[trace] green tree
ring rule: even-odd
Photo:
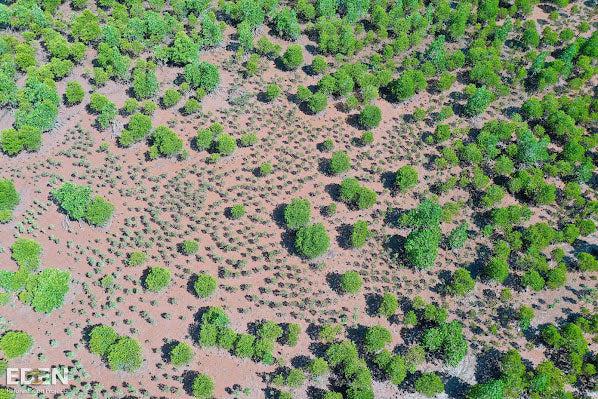
[[[325,359],[318,357],[317,357],[310,361],[310,362],[308,366],[308,370],[311,375],[312,376],[316,378],[328,373],[329,371],[329,367],[328,363]]]
[[[60,308],[64,302],[64,298],[69,288],[70,276],[69,272],[53,268],[47,268],[37,274],[30,276],[25,285],[25,290],[19,294],[19,298],[24,302],[32,306],[35,311],[40,312],[49,313],[55,309]]]
[[[382,117],[381,111],[379,107],[374,105],[366,105],[361,112],[358,117],[359,123],[364,129],[371,129],[376,127],[380,124]]]
[[[101,32],[100,21],[97,15],[87,9],[74,17],[71,24],[71,32],[73,36],[86,44],[99,39]]]
[[[357,220],[353,226],[351,237],[351,246],[354,248],[359,248],[366,244],[365,243],[367,239],[370,234],[367,221],[361,220]]]
[[[307,226],[309,224],[311,217],[311,205],[307,199],[299,198],[294,198],[289,204],[285,206],[284,211],[284,218],[287,228],[294,230]]]
[[[217,280],[213,277],[205,273],[199,273],[194,283],[194,290],[197,296],[201,298],[206,298],[210,296],[214,293],[217,288]]]
[[[417,185],[418,181],[418,174],[415,168],[409,165],[405,165],[398,169],[395,176],[395,185],[401,192],[405,192],[413,188]]]
[[[87,206],[85,213],[84,219],[90,224],[96,226],[105,226],[109,222],[112,217],[114,210],[115,209],[113,205],[101,196],[96,196],[90,200]]]
[[[466,115],[471,117],[479,115],[483,113],[488,107],[494,99],[494,94],[488,90],[484,85],[480,87],[475,89],[472,94],[468,98],[467,102],[465,105],[464,110]]]
[[[20,202],[20,196],[16,190],[14,184],[11,180],[5,179],[0,179],[0,212],[7,211],[11,218],[12,212]]]
[[[533,320],[534,316],[534,312],[532,308],[524,305],[520,307],[518,313],[517,317],[519,321],[519,325],[522,330],[524,331],[528,329],[531,325],[531,321]]]
[[[11,257],[16,262],[20,269],[27,271],[32,271],[38,269],[40,265],[40,258],[42,251],[41,245],[33,239],[17,238],[11,247]]]
[[[224,156],[228,156],[232,154],[237,148],[236,140],[233,137],[226,133],[221,133],[215,137],[214,141],[214,145],[215,149],[220,155]]]
[[[26,354],[30,350],[33,345],[33,340],[31,336],[25,332],[21,331],[12,331],[12,330],[4,333],[0,339],[0,349],[4,354],[7,359],[12,359],[20,357]]]
[[[310,95],[307,99],[307,105],[309,109],[312,114],[317,114],[323,111],[327,107],[328,103],[328,97],[322,92],[319,91]]]
[[[447,238],[447,243],[449,248],[453,250],[461,248],[464,244],[468,238],[468,224],[464,222],[452,230]]]
[[[504,382],[499,379],[494,379],[487,382],[479,384],[472,386],[467,395],[467,399],[504,399]]]
[[[440,377],[436,374],[432,372],[422,373],[415,381],[415,390],[420,393],[427,397],[434,397],[439,394],[443,392],[445,388],[443,383]]]
[[[506,260],[499,257],[492,257],[484,267],[484,275],[488,278],[497,282],[502,283],[505,281],[509,274],[509,268],[508,264]]]
[[[346,152],[342,151],[337,151],[333,153],[329,163],[329,169],[332,174],[338,174],[343,173],[349,170],[351,166],[351,162],[349,157]]]
[[[86,186],[80,186],[69,182],[65,182],[57,189],[52,191],[52,195],[58,202],[61,208],[71,219],[78,220],[82,219],[85,215],[89,204],[91,201],[91,188]]]
[[[193,348],[188,344],[184,342],[178,342],[171,350],[169,354],[169,359],[171,363],[175,366],[183,366],[189,364],[193,358],[194,353],[193,352]]]
[[[340,276],[340,285],[343,292],[349,294],[356,294],[361,288],[363,284],[363,281],[360,275],[355,271],[347,271]]]
[[[177,32],[173,42],[168,50],[168,57],[170,61],[176,65],[186,65],[196,61],[198,57],[199,47],[183,30]]]
[[[254,347],[255,337],[250,334],[239,334],[236,342],[234,348],[234,352],[236,356],[243,358],[251,358],[254,354]]]
[[[265,96],[267,100],[268,101],[272,101],[277,98],[281,93],[280,85],[279,87],[276,83],[271,83],[267,85],[265,92]]]
[[[174,89],[166,89],[162,98],[162,103],[163,107],[168,108],[172,107],[177,104],[180,100],[182,96],[182,95],[178,90]]]
[[[112,370],[119,371],[133,372],[140,368],[143,362],[141,345],[134,339],[129,337],[119,337],[114,344],[110,346],[106,357],[109,366]]]
[[[392,341],[392,336],[389,330],[384,327],[380,326],[372,326],[367,329],[365,334],[364,341],[365,347],[367,351],[373,353],[377,352],[381,350],[388,344]]]
[[[295,243],[295,247],[300,254],[308,259],[312,259],[324,254],[328,251],[330,244],[330,239],[322,223],[319,223],[299,228],[296,234]]]
[[[183,147],[183,140],[173,131],[165,126],[158,126],[153,133],[151,137],[152,144],[149,150],[150,159],[155,159],[160,155],[167,156],[172,156],[180,153]]]
[[[65,95],[66,104],[71,106],[77,104],[81,103],[84,97],[85,93],[80,83],[76,81],[69,81],[66,86]]]
[[[89,338],[89,347],[91,352],[98,355],[103,356],[107,355],[109,349],[117,340],[119,336],[115,330],[111,327],[102,325],[98,325],[93,328],[90,333]]]
[[[147,290],[154,292],[158,292],[165,288],[170,282],[171,278],[171,274],[170,270],[162,267],[155,266],[148,269],[146,275],[144,279],[144,285]]]
[[[578,265],[579,270],[584,271],[594,271],[598,270],[598,262],[592,254],[586,252],[582,252],[577,255]]]
[[[199,374],[193,379],[192,388],[192,392],[194,397],[198,399],[211,399],[214,394],[214,383],[212,379],[208,375],[204,374]]]
[[[220,85],[220,74],[218,68],[214,65],[207,62],[194,62],[185,66],[184,73],[185,81],[194,89],[202,89],[207,93],[213,92]]]
[[[282,57],[282,62],[284,66],[287,70],[294,70],[300,67],[304,62],[302,49],[300,45],[294,44],[290,44]]]
[[[301,32],[300,26],[298,20],[296,11],[288,7],[282,7],[276,14],[274,17],[274,27],[275,31],[278,35],[282,37],[290,40],[294,40],[298,39]]]
[[[399,305],[398,300],[396,295],[391,293],[384,293],[377,311],[379,315],[389,318],[396,314]]]
[[[475,285],[475,280],[471,276],[470,272],[463,268],[457,268],[453,274],[450,284],[449,288],[449,292],[455,295],[463,296],[472,291]]]
[[[434,227],[432,228],[421,228],[413,230],[406,238],[404,247],[407,258],[413,265],[420,269],[427,269],[433,266],[438,253],[438,249],[441,239],[441,234],[438,227]]]

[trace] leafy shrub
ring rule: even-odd
[[[136,251],[131,253],[130,253],[126,263],[127,263],[128,266],[139,266],[143,264],[147,261],[148,258],[146,254],[140,251]]]
[[[254,133],[246,133],[242,135],[240,139],[240,143],[242,147],[249,147],[257,143],[258,139],[257,135]]]
[[[264,176],[268,175],[273,171],[273,167],[271,163],[267,162],[263,163],[259,166],[259,174],[260,176]]]

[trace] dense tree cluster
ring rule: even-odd
[[[101,356],[112,370],[118,371],[133,372],[140,368],[143,362],[142,349],[139,343],[133,338],[126,336],[120,336],[113,328],[103,325],[98,325],[91,328],[88,339],[89,350],[93,353]]]
[[[63,211],[73,220],[84,220],[88,223],[95,226],[105,226],[110,220],[114,211],[114,206],[101,196],[92,196],[92,191],[90,187],[67,182],[65,182],[58,188],[52,191],[52,195]]]
[[[239,333],[229,327],[230,320],[226,313],[220,308],[216,307],[210,307],[202,314],[199,332],[197,339],[201,347],[218,347],[224,349],[241,358],[248,358],[271,365],[274,361],[274,346],[277,340],[283,336],[284,330],[280,325],[270,321],[264,321],[257,326],[256,334]],[[292,330],[297,334],[297,329]],[[290,340],[291,343],[295,340]]]
[[[360,182],[355,178],[346,178],[341,182],[340,189],[340,199],[350,206],[359,209],[367,209],[372,207],[377,201],[377,193],[371,189],[360,184]]]
[[[407,259],[412,265],[420,269],[427,269],[433,266],[438,254],[438,250],[442,237],[440,229],[440,225],[442,213],[442,208],[434,201],[427,199],[419,204],[417,208],[409,211],[401,217],[401,223],[406,226],[413,229],[405,240],[404,247]]]

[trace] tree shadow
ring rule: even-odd
[[[477,382],[482,382],[499,377],[500,364],[500,360],[502,356],[500,352],[495,348],[491,348],[478,354],[474,373]]]
[[[326,274],[326,281],[328,285],[336,294],[341,295],[342,291],[340,279],[340,274],[336,272],[331,272]]]
[[[365,301],[366,309],[365,307],[366,312],[370,317],[374,317],[378,315],[378,310],[380,307],[382,300],[382,295],[375,293],[369,293],[365,294]]]
[[[162,345],[161,350],[161,357],[162,361],[166,363],[170,361],[170,354],[179,342],[180,341],[172,340]]]
[[[351,242],[351,237],[353,228],[354,227],[348,224],[344,223],[336,229],[337,233],[337,242],[340,248],[345,249],[352,249]]]
[[[199,374],[199,373],[195,371],[188,370],[182,373],[182,382],[183,388],[188,395],[193,396],[193,381]]]

